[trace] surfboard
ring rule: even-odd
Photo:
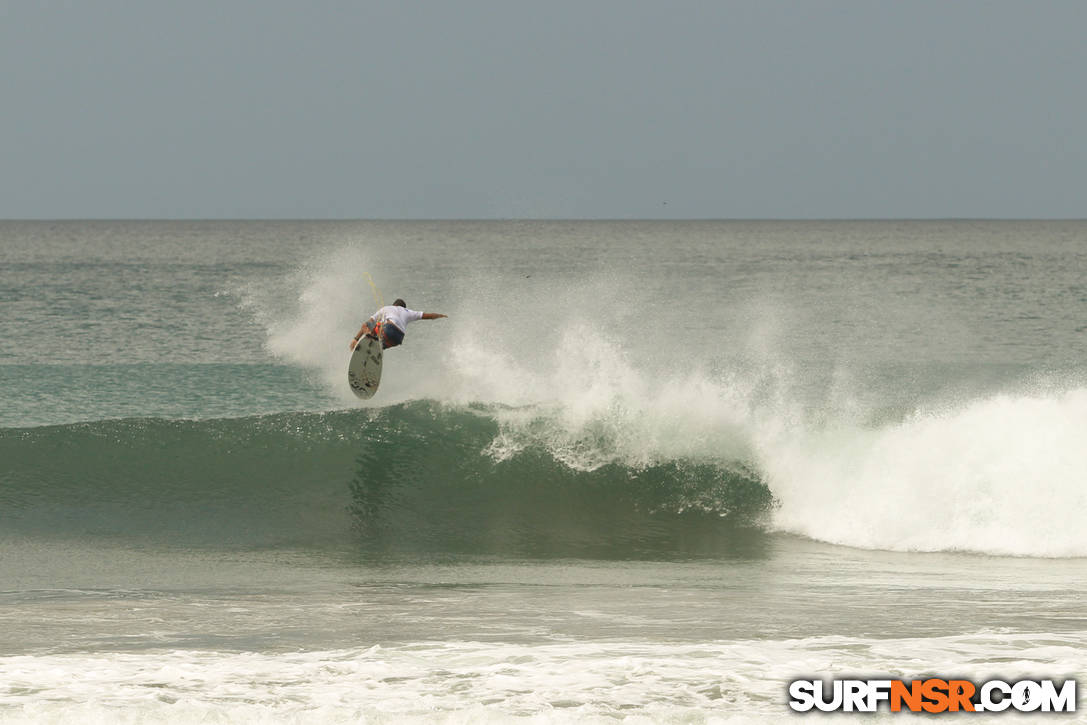
[[[382,368],[383,350],[381,342],[376,338],[369,336],[364,336],[357,344],[352,352],[348,367],[348,382],[355,395],[361,399],[370,399],[376,393],[380,383]]]

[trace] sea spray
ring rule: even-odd
[[[347,344],[362,323],[377,307],[364,273],[372,265],[363,250],[348,247],[297,270],[287,280],[288,287],[294,289],[297,302],[294,308],[263,317],[267,330],[267,349],[278,357],[317,372],[327,386],[347,403],[352,397],[344,384],[346,377]],[[260,301],[252,303],[258,310],[273,305],[274,296],[266,290]]]
[[[876,549],[955,550],[1035,556],[1087,556],[1087,539],[1069,518],[1083,509],[1085,457],[1083,388],[1023,390],[1009,394],[1007,382],[986,382],[967,393],[940,388],[918,397],[890,375],[872,383],[845,359],[821,366],[792,356],[784,339],[794,331],[785,308],[753,299],[742,306],[746,320],[708,346],[706,339],[680,335],[690,307],[671,308],[642,299],[637,280],[583,274],[575,280],[559,278],[491,281],[480,275],[445,288],[451,319],[418,341],[416,326],[394,360],[375,404],[389,406],[422,399],[455,410],[473,409],[496,424],[495,432],[461,453],[501,463],[538,450],[565,469],[589,473],[610,465],[635,472],[676,463],[751,471],[774,498],[772,527],[829,542]],[[346,247],[319,258],[288,280],[298,304],[290,314],[268,317],[269,348],[286,361],[318,372],[332,394],[342,390],[347,347],[342,338],[370,310],[369,287],[360,271],[373,261],[358,247]],[[619,301],[625,289],[631,295],[625,308]]]
[[[1087,509],[1087,389],[1076,388],[1062,392],[1048,390],[1032,394],[1001,394],[942,409],[920,410],[901,422],[868,428],[854,425],[830,425],[817,430],[783,428],[760,441],[760,470],[779,503],[775,518],[777,527],[824,541],[860,547],[917,551],[953,550],[1035,556],[1087,556],[1087,532],[1082,525],[1083,512]]]

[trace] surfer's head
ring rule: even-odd
[[[404,300],[399,298],[394,301],[393,305],[406,308],[406,304]]]

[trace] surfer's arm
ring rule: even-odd
[[[424,312],[422,315],[421,319],[426,320],[431,320],[441,318],[446,318],[448,315],[438,313]]]
[[[358,332],[349,345],[349,349],[354,350],[358,342],[363,336],[369,332],[374,321],[372,317],[363,323]]]

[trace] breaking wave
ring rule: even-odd
[[[375,410],[195,421],[136,419],[0,431],[0,456],[7,462],[0,501],[6,513],[1,528],[13,533],[68,537],[112,537],[141,540],[156,545],[251,547],[361,547],[365,550],[620,557],[723,553],[749,549],[760,533],[751,530],[770,505],[769,491],[744,464],[677,460],[634,466],[614,462],[578,469],[558,459],[544,447],[527,445],[515,453],[495,447],[503,437],[493,411],[462,409],[422,402]]]

